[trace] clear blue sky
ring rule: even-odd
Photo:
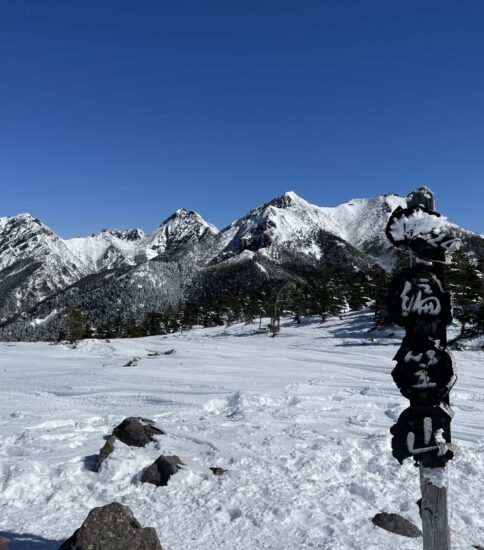
[[[140,227],[151,230],[179,207],[194,209],[219,228],[284,191],[293,190],[314,204],[330,206],[355,198],[394,192],[403,195],[418,185],[427,185],[437,193],[438,208],[455,222],[484,234],[484,0],[367,0],[192,0],[0,0],[0,216],[30,211],[64,237],[87,234],[105,227]]]

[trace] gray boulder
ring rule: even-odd
[[[114,428],[113,433],[114,436],[127,445],[134,446],[143,447],[149,442],[153,441],[153,436],[165,434],[163,431],[154,426],[154,422],[150,420],[138,417],[128,417],[116,427]]]
[[[375,515],[372,519],[373,524],[386,530],[399,535],[414,538],[422,536],[420,529],[414,524],[405,518],[395,513],[389,513],[383,512]]]
[[[114,450],[114,448],[116,437],[112,435],[107,438],[107,439],[104,445],[100,450],[99,455],[93,468],[93,472],[98,472],[100,469],[102,464]]]
[[[59,550],[163,550],[155,529],[151,527],[142,528],[129,508],[119,503],[115,502],[105,506],[92,509],[81,527],[67,540],[60,546]]]
[[[182,462],[178,456],[166,456],[162,455],[149,467],[143,473],[141,481],[144,482],[153,484],[157,486],[166,486],[171,476],[179,471]]]

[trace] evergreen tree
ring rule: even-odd
[[[390,323],[390,320],[388,306],[388,291],[391,279],[391,277],[387,272],[382,269],[376,269],[372,274],[369,284],[369,293],[370,297],[373,301],[372,310],[373,308],[374,314],[375,322],[378,327],[382,327]]]
[[[475,264],[463,250],[457,250],[453,255],[451,264],[448,269],[447,276],[447,286],[452,291],[454,306],[454,317],[461,323],[461,335],[471,335],[481,331],[482,322],[481,321],[483,304],[484,300],[483,293],[483,277]]]
[[[71,344],[76,344],[80,340],[84,338],[86,334],[86,325],[83,316],[81,312],[78,308],[72,306],[68,309],[67,314],[68,339]]]

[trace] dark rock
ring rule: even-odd
[[[128,417],[113,430],[113,435],[127,445],[134,446],[143,447],[149,442],[153,441],[153,436],[158,435],[164,435],[163,431],[154,426],[152,421],[137,417]]]
[[[415,538],[422,536],[420,529],[411,522],[398,514],[382,512],[383,513],[376,514],[372,519],[373,524],[393,533],[408,537]]]
[[[179,471],[182,462],[178,456],[164,456],[162,455],[150,466],[144,471],[141,481],[144,482],[153,484],[157,486],[166,486],[171,476]]]
[[[224,468],[218,467],[210,467],[210,469],[213,473],[215,475],[219,476],[223,475],[226,471]]]
[[[115,441],[116,439],[114,435],[109,436],[104,445],[101,449],[98,457],[92,471],[97,473],[100,469],[102,464],[114,450]]]
[[[171,349],[164,352],[165,355],[170,355],[175,353],[175,349]]]
[[[105,506],[92,509],[81,527],[75,531],[73,535],[60,546],[59,550],[162,550],[162,548],[155,529],[151,527],[142,528],[129,508],[119,503],[115,502]]]
[[[133,359],[129,361],[124,365],[122,366],[127,367],[132,367],[137,366],[137,361],[141,358],[137,357],[133,357]]]
[[[9,540],[3,537],[0,537],[0,550],[7,550],[9,542]]]
[[[148,357],[153,357],[162,355],[161,354],[161,352],[157,351],[153,352],[148,353]]]

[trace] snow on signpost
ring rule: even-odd
[[[386,235],[395,246],[407,249],[411,256],[411,267],[395,276],[389,287],[389,307],[391,320],[405,329],[406,335],[395,358],[397,364],[392,373],[394,380],[401,392],[410,402],[410,406],[404,410],[390,430],[392,434],[392,454],[400,463],[411,456],[420,468],[422,495],[421,513],[423,526],[424,550],[450,550],[450,540],[447,513],[447,490],[445,482],[445,465],[453,456],[450,424],[454,414],[449,405],[449,393],[456,380],[453,357],[446,349],[447,341],[446,328],[452,321],[451,293],[445,291],[443,265],[448,263],[451,253],[458,245],[458,241],[445,224],[446,219],[434,210],[434,194],[424,186],[410,193],[407,199],[407,208],[398,207],[392,214],[387,224]]]

